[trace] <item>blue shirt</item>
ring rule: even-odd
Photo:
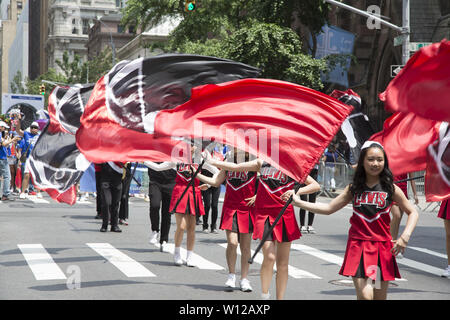
[[[23,152],[27,151],[27,158],[28,158],[31,152],[38,139],[39,135],[40,134],[36,134],[34,135],[29,132],[25,131],[24,134],[23,138],[20,143],[19,146],[22,151]],[[27,150],[28,148],[28,152]]]

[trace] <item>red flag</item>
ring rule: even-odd
[[[442,122],[439,129],[439,137],[434,143],[428,146],[429,156],[426,172],[425,189],[426,201],[442,201],[450,196],[450,150],[449,146],[450,136],[450,131],[447,122]]]
[[[436,43],[421,49],[410,58],[405,66],[401,71],[390,83],[384,92],[380,94],[380,99],[385,102],[386,109],[391,111],[412,112],[422,117],[439,121],[443,121],[450,122],[450,42],[444,39],[440,43]]]
[[[186,143],[181,141],[174,140],[166,137],[157,139],[151,134],[128,129],[122,126],[114,119],[108,111],[106,104],[105,85],[104,76],[96,84],[81,118],[81,125],[76,134],[76,144],[79,149],[89,161],[96,163],[101,163],[106,161],[129,162],[127,161],[137,162],[146,160],[155,161],[172,161],[189,162],[189,154],[186,149]]]
[[[329,96],[308,88],[288,82],[264,79],[243,79],[215,85],[206,85],[193,88],[191,99],[182,105],[170,110],[158,111],[154,121],[154,131],[156,136],[178,136],[209,139],[244,150],[277,167],[295,180],[302,182],[306,177],[353,108]]]
[[[436,140],[438,127],[440,123],[437,121],[423,118],[411,113],[397,113],[385,120],[382,131],[375,134],[369,139],[379,142],[382,144],[387,154],[390,168],[394,176],[415,171],[425,170],[427,163],[428,155],[427,148],[429,144]]]

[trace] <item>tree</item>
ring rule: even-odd
[[[301,19],[304,24],[308,24],[309,33],[317,33],[326,20],[329,6],[323,4],[321,0],[236,0],[229,1],[221,0],[202,0],[196,2],[197,6],[196,11],[188,13],[184,11],[185,1],[165,0],[129,0],[123,12],[124,16],[121,24],[138,26],[143,30],[154,26],[168,18],[181,17],[181,22],[170,35],[169,42],[162,47],[163,51],[190,53],[209,55],[226,58],[245,63],[261,68],[263,77],[278,79],[297,83],[320,90],[323,86],[320,80],[321,73],[328,71],[325,59],[314,59],[306,52],[308,47],[303,46],[300,27],[295,21]]]

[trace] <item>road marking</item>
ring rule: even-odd
[[[49,204],[50,202],[42,198],[38,198],[37,196],[28,196],[27,199],[34,203],[43,204]]]
[[[20,249],[32,272],[36,279],[37,280],[48,280],[67,279],[64,273],[54,261],[50,255],[41,244],[18,244],[19,249]]]
[[[224,270],[225,268],[206,259],[195,253],[193,253],[192,256],[192,263],[197,267],[200,269],[205,270]],[[169,253],[174,254],[174,248],[175,248],[173,243],[169,243],[164,245],[164,252],[168,252]],[[183,260],[184,262],[187,254],[187,250],[181,247],[180,249],[180,253]],[[155,243],[157,244],[153,244],[158,248],[160,248],[160,243]]]
[[[342,265],[344,260],[342,257],[332,254],[326,252],[312,247],[300,244],[292,244],[291,247],[292,249],[304,252],[327,262],[338,265]],[[395,278],[395,281],[407,281],[407,279],[405,278]],[[398,263],[398,258],[397,261]]]
[[[290,276],[297,279],[322,279],[322,278],[316,275],[311,273],[304,270],[299,269],[290,265],[288,265],[288,272],[289,276]],[[259,264],[262,264],[263,260],[263,254],[259,253],[255,256],[255,257],[253,261]],[[223,248],[227,248],[227,243],[220,243],[219,245],[223,247]],[[237,255],[241,255],[240,249],[238,246],[237,251]],[[253,255],[255,251],[251,249],[251,254]],[[276,263],[274,266],[274,270],[276,271]]]
[[[441,276],[443,272],[443,270],[426,264],[409,259],[403,257],[402,259],[397,259],[397,264],[401,264],[421,271],[429,273],[434,275]]]
[[[99,254],[105,258],[122,272],[128,277],[155,277],[156,275],[151,272],[138,262],[134,260],[117,249],[108,243],[88,243],[86,244]]]
[[[442,254],[425,248],[415,247],[408,246],[407,249],[411,249],[422,252],[439,257],[446,259],[447,259],[447,255]]]

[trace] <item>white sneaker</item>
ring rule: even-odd
[[[303,226],[301,226],[301,230],[300,230],[302,234],[304,233],[308,233],[308,231],[307,227]]]
[[[442,274],[441,277],[445,277],[450,279],[450,267],[447,267]]]
[[[251,292],[252,290],[252,288],[248,279],[245,278],[240,281],[240,287],[241,291],[246,292]]]
[[[164,252],[165,247],[167,244],[166,240],[165,242],[164,240],[160,245],[160,252]]]
[[[183,264],[183,261],[180,254],[174,254],[174,261],[175,265],[180,266]]]
[[[228,278],[225,284],[226,287],[233,288],[235,287],[236,277],[236,276],[237,275],[229,273]]]
[[[311,226],[308,226],[307,228],[307,232],[310,234],[315,234],[316,233],[315,229]]]
[[[195,267],[196,265],[194,263],[192,255],[191,255],[187,257],[186,260],[186,265],[189,267]]]
[[[270,298],[270,294],[269,292],[267,293],[261,293],[261,299],[264,300],[269,300]]]
[[[24,193],[20,193],[19,198],[22,199],[26,199],[27,197],[28,196]]]
[[[152,231],[152,232],[150,236],[149,243],[152,244],[156,244],[157,242],[159,233],[156,231]]]

